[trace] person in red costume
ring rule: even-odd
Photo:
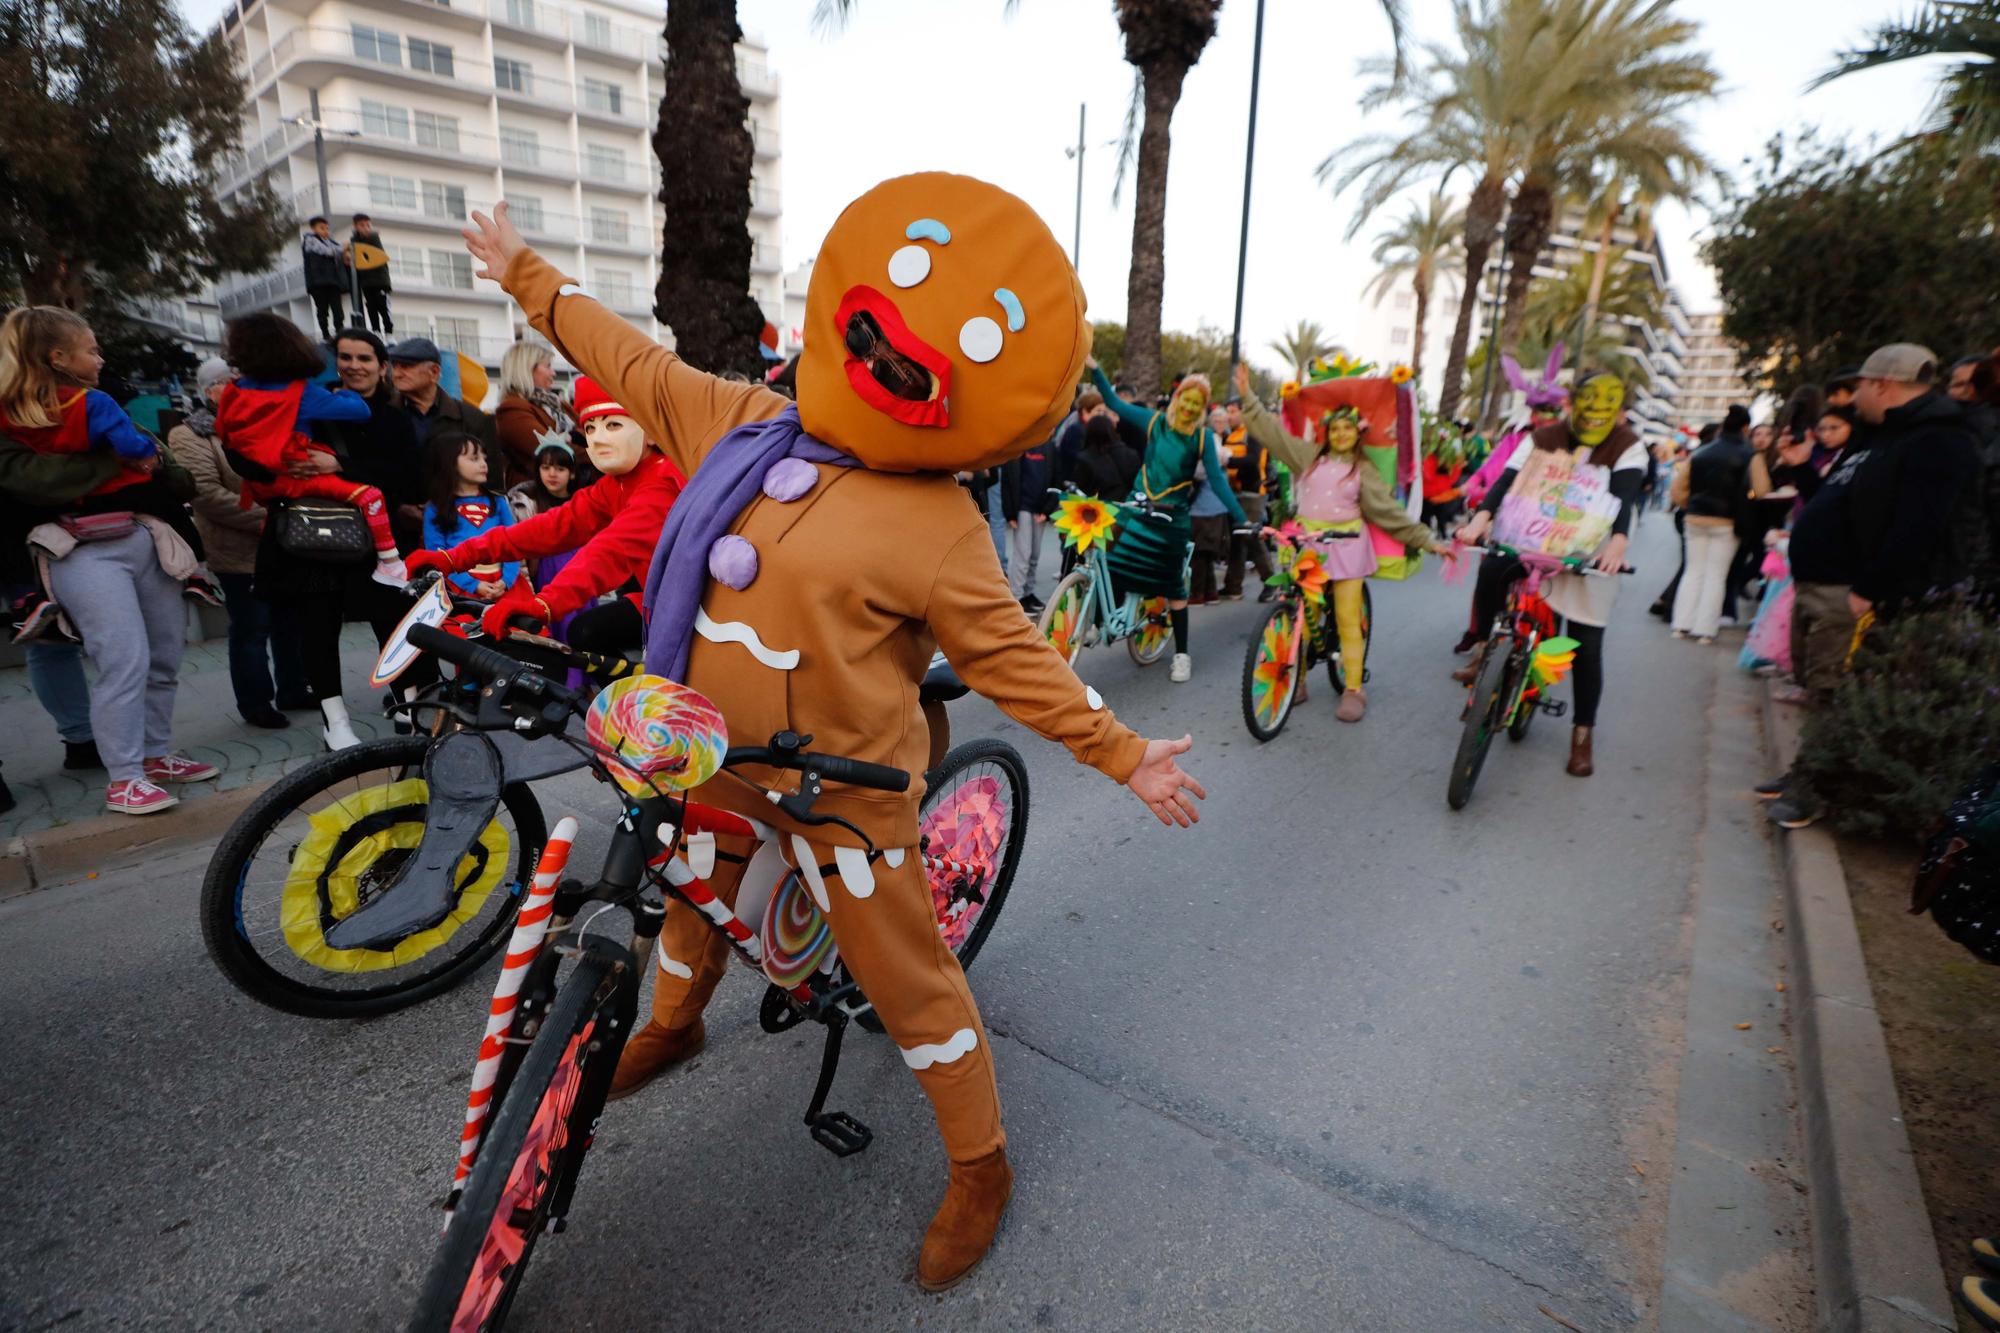
[[[592,379],[579,375],[574,386],[575,407],[590,459],[604,477],[562,506],[442,551],[416,551],[406,560],[412,576],[432,568],[451,574],[501,560],[528,560],[575,550],[579,552],[547,587],[535,591],[523,575],[481,619],[484,631],[498,637],[512,621],[533,621],[545,626],[631,582],[636,590],[614,602],[581,612],[569,623],[568,638],[573,647],[613,656],[643,645],[644,626],[639,593],[668,511],[685,484],[685,476],[647,440],[643,428]]]

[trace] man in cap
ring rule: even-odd
[[[1789,551],[1795,582],[1793,645],[1796,674],[1814,703],[1823,703],[1840,681],[1856,625],[1865,614],[1885,614],[1965,581],[1970,571],[1962,507],[1977,504],[1978,448],[1960,405],[1940,391],[1938,357],[1916,344],[1891,344],[1875,350],[1857,372],[1853,403],[1861,423],[1851,444],[1794,524]],[[1770,818],[1790,829],[1813,823],[1823,813],[1780,779],[1759,787],[1759,794],[1776,800]]]
[[[432,339],[420,336],[401,341],[388,347],[391,379],[414,428],[419,445],[426,445],[434,428],[454,427],[482,441],[489,458],[489,474],[496,477],[504,475],[494,421],[476,406],[441,391],[442,353]]]

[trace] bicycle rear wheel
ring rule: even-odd
[[[1471,702],[1451,769],[1447,797],[1449,808],[1461,810],[1469,801],[1493,738],[1503,718],[1501,707],[1514,646],[1513,637],[1495,635],[1488,643],[1473,689]]]
[[[1165,597],[1146,598],[1140,605],[1140,623],[1127,640],[1128,653],[1137,665],[1148,666],[1158,661],[1166,654],[1171,641],[1171,626],[1169,610]]]
[[[502,945],[547,836],[543,814],[531,790],[519,784],[505,788],[492,821],[461,864],[456,904],[444,921],[406,937],[390,950],[335,949],[324,940],[330,926],[393,888],[424,831],[428,788],[421,770],[431,736],[405,735],[378,739],[325,756],[283,778],[243,812],[220,841],[205,872],[200,909],[203,937],[213,961],[240,990],[272,1008],[313,1017],[363,1017],[402,1008],[453,987]]]
[[[1242,715],[1252,736],[1263,743],[1275,738],[1286,724],[1307,664],[1304,660],[1305,636],[1296,624],[1304,608],[1285,597],[1270,609],[1247,649],[1241,684]]]
[[[412,1333],[463,1332],[501,1328],[518,1292],[537,1239],[565,1210],[637,1005],[634,970],[608,954],[587,953],[556,996],[507,1088],[432,1264],[409,1326]]]
[[[1067,661],[1072,663],[1083,645],[1090,625],[1095,587],[1089,575],[1080,569],[1064,577],[1051,594],[1037,620],[1037,627],[1043,636]]]

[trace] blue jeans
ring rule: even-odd
[[[274,697],[272,667],[276,674],[275,694],[295,701],[309,696],[298,632],[287,610],[258,599],[252,592],[253,575],[242,573],[217,573],[229,621],[227,645],[231,681],[239,713],[258,711],[271,707]]]
[[[83,654],[80,646],[72,643],[34,642],[24,646],[27,676],[39,703],[55,722],[60,737],[67,743],[78,744],[90,742],[93,737],[90,715],[90,691],[83,669]]]
[[[1009,564],[1009,534],[1002,511],[1001,488],[997,482],[988,488],[986,495],[986,508],[990,529],[1003,571],[1007,571]]]

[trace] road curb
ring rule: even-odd
[[[75,880],[91,872],[135,864],[180,850],[193,843],[215,840],[272,782],[263,780],[188,801],[164,814],[143,818],[111,814],[24,834],[9,840],[0,861],[0,902]]]
[[[1798,992],[1793,1006],[1817,1295],[1817,1329],[1878,1333],[1957,1328],[1923,1196],[1833,834],[1816,827],[1791,831],[1778,840],[1785,876],[1788,945]],[[1778,769],[1787,769],[1798,749],[1799,715],[1775,703],[1768,688],[1764,700],[1765,743]]]

